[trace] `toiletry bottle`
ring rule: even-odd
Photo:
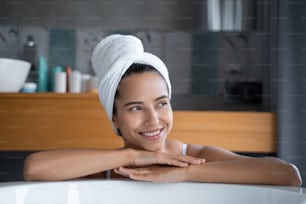
[[[66,80],[66,90],[67,88],[66,92],[69,92],[69,81],[70,77],[69,77],[72,71],[72,70],[71,66],[67,66],[65,70],[67,79]]]
[[[45,58],[41,56],[39,59],[38,64],[38,92],[45,92],[49,89],[47,88],[48,82],[48,68],[47,63]]]
[[[59,72],[55,74],[54,92],[59,93],[66,93],[66,81],[67,79],[66,72]]]
[[[60,66],[56,66],[52,68],[50,76],[49,90],[53,92],[55,91],[55,78],[56,74],[63,71],[63,68]]]
[[[34,82],[27,82],[22,86],[21,91],[21,92],[26,93],[35,93],[37,89],[37,84]]]
[[[77,70],[76,70],[72,71],[72,72],[69,77],[69,92],[72,93],[80,93],[81,91],[81,72]]]
[[[91,78],[90,74],[82,74],[81,77],[81,92],[88,92],[89,90],[89,86],[90,76]]]

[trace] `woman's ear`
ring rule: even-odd
[[[117,116],[116,114],[113,114],[112,121],[115,127],[118,128],[119,128],[119,126]]]

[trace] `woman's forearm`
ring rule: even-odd
[[[111,169],[113,169],[125,166],[144,166],[158,164],[183,167],[187,166],[190,164],[200,164],[205,161],[203,159],[187,156],[156,152],[143,151],[132,149],[108,150],[79,149],[79,150],[74,149],[72,150],[59,150],[45,151],[32,154],[26,158],[24,165],[24,176],[25,180],[66,180],[81,177]]]
[[[292,165],[284,162],[276,158],[245,158],[239,159],[226,161],[214,162],[208,162],[202,165],[192,165],[186,169],[186,181],[208,182],[229,183],[259,184],[281,185],[300,186],[301,184],[301,178],[298,170]]]
[[[80,149],[78,150],[75,149],[71,150],[61,150],[45,151],[32,154],[26,158],[24,165],[24,180],[63,180],[76,178],[84,176],[119,167],[129,165],[130,159],[130,154],[128,149],[116,150],[96,150]]]

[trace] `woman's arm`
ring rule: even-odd
[[[26,159],[24,163],[24,180],[63,180],[76,178],[100,172],[111,168],[121,164],[126,165],[130,162],[128,157],[127,150],[114,150],[108,151],[100,150],[78,149],[68,149],[64,150],[57,150],[43,151],[31,154]]]
[[[24,163],[24,180],[64,180],[77,178],[111,169],[117,168],[121,166],[141,166],[155,164],[165,164],[175,166],[185,167],[189,164],[201,164],[202,160],[190,156],[174,155],[163,153],[142,151],[130,149],[107,150],[83,149],[72,149],[68,150],[53,150],[34,153],[27,157]]]
[[[287,185],[285,186],[300,186],[302,181],[298,169],[292,165],[279,159],[272,157],[264,157],[260,158],[241,156],[226,150],[220,148],[210,147],[204,147],[189,145],[188,150],[191,154],[195,154],[200,157],[205,158],[206,163],[201,165],[191,165],[186,168],[164,167],[155,167],[132,169],[122,167],[115,170],[118,173],[136,180],[142,180],[160,182],[172,182],[189,181],[204,182],[227,183],[254,184]]]
[[[285,185],[300,186],[302,181],[298,170],[295,166],[275,157],[248,157],[239,155],[221,148],[211,147],[205,147],[190,145],[192,151],[199,152],[197,156],[206,158],[206,164],[197,167],[195,166],[190,166],[190,168],[186,169],[186,180],[191,181],[215,182],[228,183],[235,183],[258,184]]]
[[[213,162],[209,162],[204,165],[198,166],[190,166],[186,171],[185,176],[185,180],[190,181],[208,182],[225,183],[255,184],[283,185],[288,186],[301,186],[301,178],[298,171],[294,166],[275,158],[269,158],[245,158],[227,161]]]

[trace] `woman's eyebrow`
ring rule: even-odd
[[[161,96],[155,99],[155,101],[156,101],[166,98],[168,99],[168,96],[166,95],[162,95],[164,96]]]
[[[125,107],[133,105],[141,105],[145,103],[141,101],[130,101],[132,102],[128,102],[123,106]],[[166,95],[162,95],[164,96],[161,96],[155,99],[154,101],[156,101],[166,98],[168,99],[168,96]]]
[[[132,101],[127,103],[123,106],[125,107],[133,105],[138,105],[145,104],[143,102],[139,101]]]

